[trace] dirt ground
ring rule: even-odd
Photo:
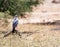
[[[1,31],[0,31],[0,47],[60,47],[60,25],[37,25],[37,24],[24,24],[24,25],[21,25],[17,28],[19,32],[25,32],[21,34],[21,37],[19,35],[15,34],[12,35],[11,33],[10,35],[4,38],[1,37],[4,35],[4,33],[1,33]],[[19,28],[19,29],[18,28]],[[2,31],[3,32],[3,31]]]

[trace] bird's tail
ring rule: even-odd
[[[12,32],[13,34],[15,31],[15,27],[13,27]]]

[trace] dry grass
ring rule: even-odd
[[[21,32],[37,32],[29,35],[28,33],[28,37],[26,33],[24,34],[22,34],[22,38],[19,38],[21,37],[16,34],[13,35],[11,34],[5,38],[1,38],[2,35],[3,37],[3,33],[0,33],[0,47],[60,47],[60,32],[59,25],[42,25],[31,24],[27,24],[23,25],[19,25],[19,27],[17,29]]]

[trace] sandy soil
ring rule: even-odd
[[[26,32],[26,33],[22,33],[21,36],[22,34],[21,39],[19,35],[15,34],[14,35],[10,34],[10,35],[4,38],[1,37],[5,34],[0,32],[0,47],[60,47],[60,25],[43,25],[29,24],[23,24],[25,25],[20,25],[19,30],[17,31],[22,32]],[[33,33],[30,33],[31,31]],[[28,31],[29,33],[27,33]]]

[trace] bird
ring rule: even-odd
[[[16,32],[15,31],[16,26],[17,28],[18,22],[18,17],[19,16],[15,15],[12,26],[13,26],[12,33]]]

